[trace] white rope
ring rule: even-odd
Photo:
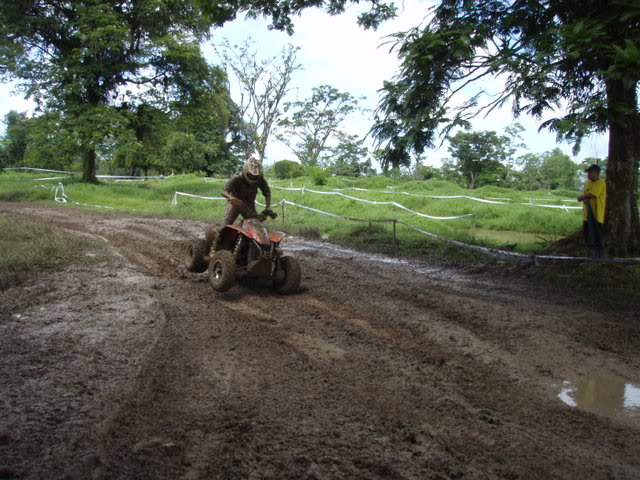
[[[192,198],[196,198],[208,200],[227,200],[223,197],[214,197],[202,196],[176,191],[174,194],[171,204],[172,206],[176,206],[178,204],[177,197],[180,196],[184,196]]]
[[[551,255],[530,255],[474,245],[459,241],[446,238],[440,235],[417,228],[404,222],[393,219],[377,220],[367,220],[347,217],[305,206],[292,202],[286,200],[282,200],[283,203],[301,208],[321,214],[353,221],[366,222],[368,223],[381,222],[387,223],[392,222],[401,224],[419,233],[463,248],[480,252],[498,258],[509,258],[521,261],[534,263],[538,260],[557,260],[580,261],[620,263],[640,264],[640,258],[633,258],[629,259],[623,258],[600,258],[578,257]]]
[[[172,177],[175,174],[171,173],[173,174],[166,176],[162,175],[154,176],[136,176],[114,175],[96,175],[96,178],[115,179],[163,179]],[[31,167],[7,167],[2,170],[21,170],[38,171],[56,173],[61,173],[73,175],[80,174],[81,172],[64,171],[58,170],[46,169]],[[37,180],[46,180],[53,179],[55,178],[44,178],[42,179],[34,179]],[[62,177],[55,177],[56,180],[58,178],[64,178]]]
[[[491,204],[512,205],[552,208],[560,209],[567,211],[570,209],[582,209],[581,206],[554,205],[527,203],[518,203],[487,199],[465,195],[424,195],[407,192],[395,192],[368,190],[353,187],[340,189],[334,189],[331,191],[320,191],[306,188],[280,187],[276,186],[272,188],[290,191],[298,191],[303,194],[307,192],[326,195],[337,195],[357,201],[373,204],[391,204],[403,209],[407,208],[395,202],[377,202],[355,197],[341,193],[341,191],[348,190],[352,190],[365,191],[373,193],[400,194],[424,198],[441,199],[467,199],[478,202]]]
[[[354,221],[369,223],[388,223],[395,222],[398,220],[392,219],[374,219],[372,220],[355,218],[341,215],[329,212],[299,204],[284,199],[278,203],[281,204],[290,205],[310,211],[328,216]]]
[[[59,203],[70,203],[75,205],[95,207],[98,208],[105,208],[110,209],[114,207],[100,205],[83,203],[75,201],[69,199],[65,192],[63,183],[59,182],[57,186],[53,187],[54,195],[54,200]]]
[[[6,167],[8,168],[3,168],[3,170],[23,170],[38,171],[56,173],[74,174],[78,174],[81,172],[75,172],[56,170],[38,168],[30,167]]]
[[[159,179],[164,179],[172,177],[175,174],[171,173],[173,174],[166,176],[162,175],[154,176],[137,176],[115,175],[96,175],[96,178],[112,179],[116,179],[127,180],[125,179],[134,180]]]
[[[414,211],[396,202],[385,202],[371,201],[354,197],[337,192],[328,192],[306,189],[307,191],[315,193],[331,195],[338,195],[345,198],[374,205],[390,205],[395,206],[401,209],[418,216],[435,220],[451,220],[472,216],[475,214],[467,214],[456,216],[434,216]],[[172,201],[173,206],[177,205],[177,199],[178,195],[196,198],[214,200],[224,200],[224,197],[209,197],[201,196],[179,192],[175,192]],[[312,207],[304,207],[308,209]],[[289,188],[282,188],[286,190]]]
[[[316,213],[336,218],[366,223],[396,223],[401,224],[417,232],[435,239],[453,244],[459,247],[476,251],[499,258],[509,258],[527,262],[535,262],[538,260],[559,260],[582,261],[605,262],[630,263],[635,264],[640,262],[640,258],[628,259],[613,258],[605,259],[597,259],[586,257],[577,257],[550,255],[530,255],[474,245],[459,241],[450,239],[437,234],[420,229],[402,221],[395,219],[361,219],[337,214],[282,199],[272,205],[288,205],[293,206]],[[177,205],[177,195],[210,200],[227,200],[223,197],[210,197],[200,196],[179,192],[175,192],[171,205]],[[377,202],[379,204],[392,203],[396,202]],[[257,205],[266,206],[261,203],[256,201]],[[331,192],[321,192],[327,194],[331,194]],[[305,189],[309,191],[313,190]]]

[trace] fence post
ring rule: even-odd
[[[393,246],[394,252],[395,254],[396,246],[396,226],[397,220],[395,219],[393,219]]]
[[[281,203],[282,213],[282,220],[283,226],[285,223],[285,202],[283,199]]]

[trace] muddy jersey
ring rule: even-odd
[[[255,200],[258,188],[260,189],[268,203],[270,203],[270,189],[264,177],[261,177],[259,181],[253,184],[248,182],[240,172],[232,176],[222,189],[224,191],[241,200],[255,209]]]

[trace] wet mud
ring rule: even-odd
[[[0,292],[0,478],[59,479],[631,479],[640,478],[640,426],[623,415],[605,415],[566,401],[589,388],[565,383],[607,373],[635,387],[640,365],[640,314],[635,310],[613,312],[582,300],[562,296],[536,285],[373,256],[290,237],[290,252],[300,259],[303,275],[299,294],[280,296],[263,282],[242,283],[224,294],[213,293],[204,274],[188,274],[181,264],[185,242],[204,234],[204,222],[176,219],[135,217],[69,208],[0,203],[0,214],[46,225],[61,232],[95,239],[107,245],[96,257],[58,272],[44,273],[23,284]]]

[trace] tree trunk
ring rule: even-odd
[[[607,188],[607,201],[605,219],[606,247],[608,254],[621,257],[640,253],[640,223],[637,204],[638,171],[640,160],[640,117],[637,111],[637,99],[635,86],[630,87],[623,85],[622,81],[608,79],[606,83],[607,89],[607,100],[609,111],[614,113],[610,116],[608,157],[606,174]],[[633,113],[625,115],[618,113],[621,108],[633,108]]]
[[[97,183],[96,172],[96,155],[95,148],[91,147],[82,147],[83,174],[82,180],[86,183]]]

